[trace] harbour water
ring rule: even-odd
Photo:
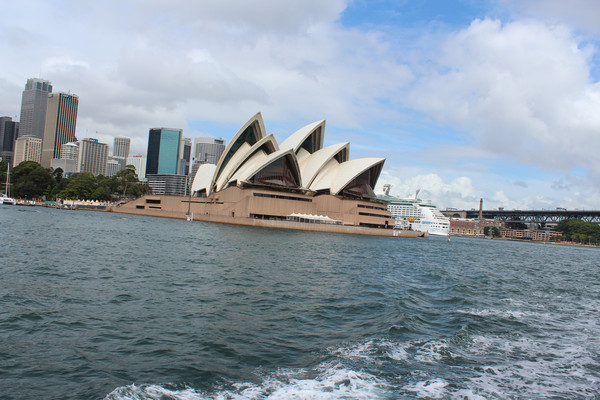
[[[461,238],[402,239],[263,229],[104,213],[0,205],[0,386],[3,399],[326,399],[456,399],[521,398],[594,399],[600,391],[600,249]]]

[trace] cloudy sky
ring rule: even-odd
[[[486,208],[529,209],[556,208],[600,209],[600,2],[596,0],[347,0],[222,0],[216,1],[160,0],[46,1],[21,0],[4,2],[0,33],[0,114],[18,118],[22,91],[28,78],[39,77],[50,80],[55,90],[79,95],[77,138],[94,137],[112,146],[113,136],[131,136],[133,153],[146,153],[148,128],[160,126],[183,128],[185,137],[214,136],[229,140],[251,115],[261,111],[268,131],[281,141],[300,127],[317,120],[327,119],[325,145],[350,140],[351,158],[380,156],[387,158],[376,192],[386,183],[392,184],[392,195],[408,196],[421,188],[421,198],[433,200],[441,208],[477,208],[482,197]]]

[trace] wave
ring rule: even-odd
[[[306,370],[282,370],[268,376],[260,383],[232,383],[229,388],[210,393],[189,387],[177,388],[172,385],[130,385],[118,388],[108,395],[104,400],[162,400],[166,399],[179,400],[198,400],[245,399],[249,400],[258,399],[351,399],[372,399],[385,398],[389,395],[384,382],[369,373],[352,371],[340,365],[324,367],[316,377],[306,377]]]

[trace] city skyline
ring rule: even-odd
[[[17,116],[24,80],[37,75],[51,81],[56,91],[75,91],[81,98],[77,137],[95,137],[108,144],[116,136],[131,137],[131,154],[144,152],[150,126],[173,126],[183,129],[187,138],[208,136],[230,140],[240,123],[260,110],[269,122],[266,130],[280,139],[291,134],[296,126],[326,118],[329,144],[348,139],[354,144],[352,157],[383,156],[387,158],[378,186],[391,183],[393,195],[409,196],[421,188],[421,197],[432,200],[441,207],[473,208],[482,197],[489,208],[600,208],[600,159],[595,155],[600,139],[600,55],[599,3],[581,0],[566,4],[557,0],[521,2],[515,0],[402,2],[355,0],[294,4],[260,0],[250,6],[236,3],[202,4],[177,3],[167,6],[159,2],[126,7],[113,0],[83,7],[65,1],[58,16],[52,3],[7,4],[5,12],[12,17],[0,30],[7,38],[0,45],[5,52],[16,55],[0,74],[0,115]],[[36,19],[50,14],[78,35],[67,36],[45,29]],[[110,30],[100,38],[89,28],[110,19]],[[32,15],[28,11],[32,5],[40,12]]]

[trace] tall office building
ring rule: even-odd
[[[192,181],[200,165],[208,163],[216,165],[226,147],[225,140],[208,137],[202,137],[194,139],[194,152],[191,176]]]
[[[130,144],[131,139],[124,137],[115,137],[114,140],[113,151],[113,155],[109,157],[108,163],[107,176],[113,176],[119,171],[125,168],[126,164],[126,160],[129,154]]]
[[[97,139],[89,138],[85,138],[79,144],[79,149],[77,166],[78,172],[90,172],[94,175],[106,175],[106,171],[108,158],[108,145],[103,143],[99,143]]]
[[[198,161],[202,164],[208,163],[216,165],[224,150],[226,146],[225,140],[221,139],[217,139],[208,137],[202,137],[194,139],[194,161]]]
[[[190,138],[182,137],[180,145],[179,153],[179,157],[178,174],[189,175],[190,167],[190,163],[192,148],[192,141]]]
[[[19,137],[34,136],[43,140],[48,96],[52,91],[52,86],[50,81],[36,78],[32,78],[27,80],[22,96],[22,100],[20,116],[20,124]]]
[[[63,144],[76,141],[75,135],[78,106],[78,96],[65,93],[54,93],[49,95],[48,100],[45,123],[42,150],[41,165],[47,168],[51,166],[51,160],[54,158],[60,158],[60,151]]]
[[[20,137],[16,139],[13,160],[13,167],[18,165],[24,161],[34,161],[38,163],[40,162],[41,155],[42,139],[36,137],[31,136],[27,137]]]
[[[115,137],[114,140],[113,156],[116,157],[122,157],[126,159],[129,155],[130,145],[131,139],[126,137]]]
[[[12,164],[14,149],[15,142],[17,138],[18,134],[19,126],[19,122],[13,121],[11,117],[0,117],[0,158],[10,164]]]
[[[153,174],[178,174],[179,158],[182,133],[182,129],[156,128],[152,128],[149,132],[146,171],[146,176]]]
[[[182,195],[186,195],[187,183],[187,175],[184,173],[185,167],[186,142],[189,145],[187,149],[191,150],[191,140],[187,141],[183,140],[182,135],[182,130],[165,128],[152,128],[149,132],[147,159],[146,168],[146,176],[149,186],[151,186],[154,194]]]

